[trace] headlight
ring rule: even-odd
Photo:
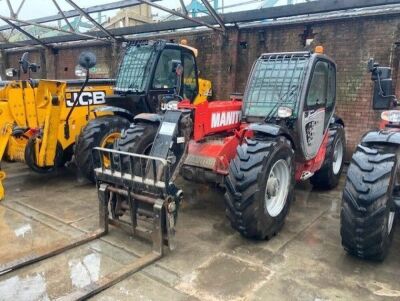
[[[278,110],[278,117],[281,118],[288,118],[292,116],[293,112],[291,108],[285,107],[279,107]]]
[[[382,120],[383,120],[394,123],[400,123],[400,111],[394,110],[390,110],[392,111],[386,111],[382,112],[381,116]]]
[[[13,68],[10,68],[6,69],[6,76],[9,77],[14,77],[17,73],[17,71]]]
[[[75,75],[78,77],[85,77],[86,75],[86,70],[80,66],[79,65],[75,67]]]

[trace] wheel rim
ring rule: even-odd
[[[289,166],[286,160],[282,159],[275,163],[271,169],[267,182],[266,186],[265,195],[265,207],[269,215],[273,217],[278,216],[284,208],[289,190],[290,182],[290,171]]]
[[[113,145],[116,140],[121,137],[121,134],[119,132],[115,132],[106,136],[103,140],[100,146],[100,147],[105,148],[113,148]],[[110,160],[108,156],[104,155],[103,158],[104,165],[105,167],[109,167],[110,165]]]
[[[342,165],[343,157],[343,152],[344,154],[343,148],[343,144],[341,140],[342,139],[338,139],[335,144],[334,150],[333,161],[333,172],[336,176],[339,173]]]
[[[395,216],[395,211],[390,211],[388,219],[388,234],[390,234],[392,230],[394,220]]]

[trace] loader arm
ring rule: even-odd
[[[44,108],[45,113],[43,121],[38,121],[44,123],[40,125],[43,127],[42,140],[35,142],[40,144],[36,146],[37,151],[36,162],[39,167],[53,166],[56,154],[58,132],[59,132],[61,109],[64,99],[66,85],[67,84],[55,81],[41,81],[37,90],[37,99],[48,99]]]
[[[0,99],[0,201],[4,199],[5,194],[3,185],[2,181],[4,180],[6,176],[5,172],[1,170],[1,163],[12,132],[12,128],[14,120],[9,110],[7,102],[5,102]]]

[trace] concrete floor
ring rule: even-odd
[[[348,256],[341,248],[339,230],[339,215],[341,188],[330,192],[314,192],[307,183],[296,188],[297,201],[293,204],[283,230],[270,241],[258,242],[246,240],[231,229],[224,215],[223,194],[211,187],[191,184],[185,187],[186,202],[180,212],[177,236],[177,249],[152,265],[94,297],[93,300],[375,300],[400,299],[400,261],[397,256],[400,245],[400,232],[396,234],[390,255],[384,263],[370,263]],[[6,181],[7,198],[0,205],[0,264],[28,255],[36,248],[45,247],[96,228],[98,211],[96,191],[94,186],[77,181],[73,170],[64,169],[56,175],[38,175],[31,172],[23,165],[15,163],[2,165],[9,175]],[[0,300],[52,300],[89,284],[135,259],[135,255],[143,255],[150,249],[148,244],[131,238],[121,230],[111,229],[110,235],[52,258],[0,277]]]

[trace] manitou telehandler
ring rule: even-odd
[[[99,185],[106,183],[108,191],[125,196],[113,199],[114,215],[120,215],[133,206],[135,195],[167,199],[171,208],[177,208],[181,194],[172,181],[167,180],[162,193],[155,193],[151,186],[141,185],[155,176],[159,164],[153,164],[149,171],[145,161],[159,159],[169,163],[169,174],[176,174],[177,170],[188,180],[222,184],[225,188],[226,213],[233,227],[245,237],[263,239],[273,236],[281,229],[293,198],[295,182],[309,179],[316,188],[330,189],[336,186],[342,170],[345,145],[343,121],[334,116],[336,97],[336,67],[334,61],[321,53],[296,52],[264,54],[256,61],[250,75],[242,101],[235,99],[228,101],[215,101],[196,104],[187,99],[176,98],[176,103],[169,102],[171,108],[163,115],[137,115],[129,129],[125,130],[116,145],[117,151],[97,149],[104,157],[108,154],[113,163],[108,169],[103,163],[95,171]]]
[[[104,106],[95,110],[95,112],[112,112],[113,116],[104,116],[90,120],[83,130],[77,141],[76,150],[76,159],[77,165],[83,175],[94,182],[92,151],[93,147],[112,147],[114,142],[120,135],[120,130],[128,127],[138,113],[160,113],[166,109],[162,106],[161,99],[164,95],[172,93],[176,83],[174,72],[177,62],[181,62],[184,68],[183,87],[180,92],[180,96],[188,99],[197,104],[206,101],[211,91],[211,82],[197,77],[198,71],[196,59],[198,53],[197,49],[190,47],[185,44],[168,43],[163,40],[154,41],[135,42],[128,45],[123,56],[116,79],[116,83],[113,96],[106,97]]]
[[[373,110],[386,110],[381,113],[382,122],[379,129],[370,131],[363,136],[352,158],[347,174],[345,186],[343,192],[341,211],[341,231],[342,245],[347,252],[358,257],[372,260],[383,261],[388,253],[393,236],[395,223],[400,205],[400,188],[399,175],[400,153],[400,111],[395,109],[399,103],[393,92],[391,73],[391,68],[379,66],[372,58],[368,64],[368,69],[372,74],[372,79],[374,83]]]

